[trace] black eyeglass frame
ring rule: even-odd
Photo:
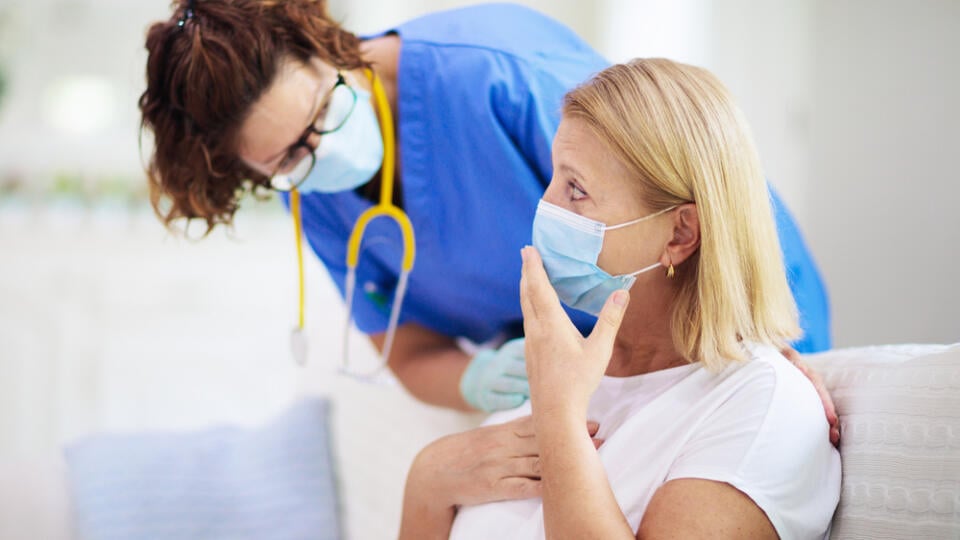
[[[356,91],[348,84],[342,72],[338,70],[336,82],[331,89],[327,91],[323,100],[315,115],[296,142],[290,146],[285,157],[277,167],[273,174],[269,176],[272,189],[279,191],[292,191],[301,185],[309,175],[316,163],[315,149],[308,144],[308,140],[311,135],[323,136],[334,132],[342,128],[350,117],[356,106],[357,96]],[[344,86],[351,92],[352,98],[350,108],[337,125],[327,129],[317,129],[316,125],[330,105],[334,93],[339,86]],[[289,178],[289,176],[280,172],[300,147],[305,148],[312,163],[300,179],[299,179],[288,188],[278,188],[273,179],[281,176]]]

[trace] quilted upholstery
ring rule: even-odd
[[[840,504],[833,520],[831,539],[851,539],[960,538],[960,345],[896,345],[835,350],[807,357],[808,364],[821,374],[837,406],[842,429],[841,448],[843,476]]]

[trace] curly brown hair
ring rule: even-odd
[[[167,228],[178,218],[205,220],[208,234],[217,224],[230,225],[241,199],[246,193],[260,194],[259,189],[268,189],[270,179],[246,166],[237,154],[237,134],[251,107],[271,85],[284,61],[292,59],[305,63],[314,57],[344,70],[370,66],[360,55],[360,38],[340,27],[328,14],[325,0],[203,0],[173,3],[171,19],[150,25],[146,39],[148,54],[146,70],[147,87],[138,101],[142,117],[141,127],[154,133],[154,151],[146,168],[152,207]]]

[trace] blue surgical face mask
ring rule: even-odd
[[[337,130],[322,136],[319,146],[315,151],[316,161],[310,174],[299,187],[301,192],[318,192],[331,193],[352,190],[368,182],[381,167],[383,158],[383,142],[378,120],[370,101],[370,93],[360,88],[354,88],[356,103],[353,103],[354,96],[348,91],[335,92],[330,102],[328,116],[336,116],[338,108],[344,110],[353,107],[345,123]]]
[[[540,254],[548,277],[560,300],[568,306],[597,316],[608,298],[617,289],[629,289],[635,281],[637,275],[657,268],[661,263],[656,263],[629,274],[613,276],[596,265],[602,248],[605,231],[621,228],[650,219],[675,208],[671,207],[641,218],[617,225],[609,226],[541,200],[538,205],[533,226],[533,244]]]

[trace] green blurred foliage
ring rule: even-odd
[[[79,196],[83,195],[85,191],[84,186],[84,178],[78,174],[62,172],[55,175],[54,178],[52,191],[55,196]]]
[[[4,64],[0,64],[0,109],[2,109],[4,101],[4,96],[6,92],[7,86],[7,80],[6,71],[3,65]]]

